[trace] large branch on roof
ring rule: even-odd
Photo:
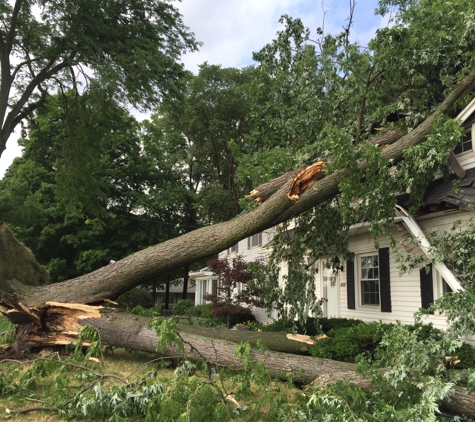
[[[263,184],[260,185],[251,191],[249,195],[244,198],[247,200],[256,202],[260,204],[271,196],[293,175],[295,171],[301,171],[308,167],[302,164],[298,169],[284,174]],[[372,138],[366,141],[369,144],[384,146],[390,145],[395,142],[408,132],[406,131],[408,130],[400,128],[401,129],[393,129]],[[322,175],[318,178],[322,179],[324,175]]]
[[[449,113],[455,102],[468,92],[473,91],[475,87],[475,68],[454,89],[439,106],[435,111],[413,130],[405,135],[395,142],[389,145],[381,151],[382,155],[396,163],[402,160],[404,152],[409,148],[422,142],[430,132],[436,118],[441,115]],[[268,227],[271,227],[288,220],[338,195],[340,182],[344,180],[350,173],[344,169],[339,169],[318,181],[299,198],[291,209],[285,211],[276,219],[271,222]],[[367,169],[365,162],[359,162],[357,166],[363,180]]]

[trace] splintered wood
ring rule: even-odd
[[[78,321],[88,318],[101,318],[101,312],[102,306],[93,306],[80,303],[70,303],[48,302],[40,306],[27,307],[20,302],[15,304],[3,302],[2,312],[10,321],[29,325],[29,329],[24,331],[22,341],[29,347],[63,346],[76,342],[79,333],[83,327]],[[6,305],[11,309],[6,309]],[[88,346],[84,342],[83,346]]]
[[[301,171],[296,175],[288,193],[287,192],[287,197],[291,200],[295,200],[299,198],[303,193],[312,187],[314,183],[318,180],[320,174],[324,171],[326,164],[326,160],[322,160],[315,163]]]

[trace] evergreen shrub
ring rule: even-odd
[[[374,357],[377,347],[381,341],[385,331],[391,325],[372,322],[374,323],[361,323],[357,325],[346,327],[331,329],[327,334],[327,338],[317,341],[315,345],[310,348],[310,352],[313,356],[318,357],[348,362],[355,362],[357,356],[364,354],[371,358]]]
[[[193,303],[192,304],[189,300],[183,299],[185,300],[180,300],[174,305],[173,310],[179,315],[187,315],[194,316],[195,314],[195,307]]]

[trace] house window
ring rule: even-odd
[[[473,149],[472,142],[472,132],[471,128],[465,132],[465,136],[462,139],[455,147],[452,151],[457,155],[465,152],[470,151]]]
[[[230,248],[230,253],[238,253],[238,243],[237,243]]]
[[[259,233],[258,233],[249,237],[248,238],[248,249],[250,249],[258,246],[262,246],[262,232],[261,232]]]
[[[453,293],[453,291],[452,289],[445,280],[445,279],[442,278],[442,290],[443,294],[449,293]]]
[[[378,255],[370,255],[366,256],[360,256],[360,272],[361,294],[361,305],[379,306],[380,302],[380,295],[379,272],[379,260]]]
[[[439,298],[443,295],[447,293],[452,293],[453,291],[448,284],[440,274],[440,273],[433,268],[432,264],[429,264],[427,267],[421,268],[420,273],[421,297],[421,307],[427,309],[434,301],[434,300]]]

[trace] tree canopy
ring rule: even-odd
[[[17,125],[43,102],[47,93],[56,90],[87,89],[89,81],[93,79],[112,91],[117,101],[148,109],[154,106],[159,98],[178,95],[180,91],[179,81],[184,72],[179,60],[181,53],[196,49],[198,45],[189,29],[184,25],[177,9],[170,2],[155,0],[98,0],[64,0],[58,1],[36,0],[1,0],[0,5],[0,123],[0,154],[4,151],[7,140]]]
[[[179,234],[183,227],[183,215],[188,192],[180,187],[180,177],[160,155],[158,146],[143,142],[140,124],[112,100],[106,100],[97,92],[91,91],[78,97],[72,92],[47,98],[44,104],[38,108],[30,122],[28,136],[21,140],[24,150],[23,156],[15,160],[5,178],[0,181],[0,222],[8,224],[20,239],[34,251],[38,260],[47,267],[54,281],[59,281],[89,272],[129,254]],[[78,160],[83,172],[89,172],[94,183],[82,186],[82,195],[67,196],[67,189],[76,181],[66,178],[59,168],[62,164],[63,145],[68,143],[71,126],[76,127],[74,117],[86,118],[88,126],[87,140],[94,140],[95,146],[93,155],[73,153],[72,159]],[[96,113],[97,101],[107,102],[106,113]],[[80,110],[92,110],[86,116],[83,111],[69,115],[68,106]]]

